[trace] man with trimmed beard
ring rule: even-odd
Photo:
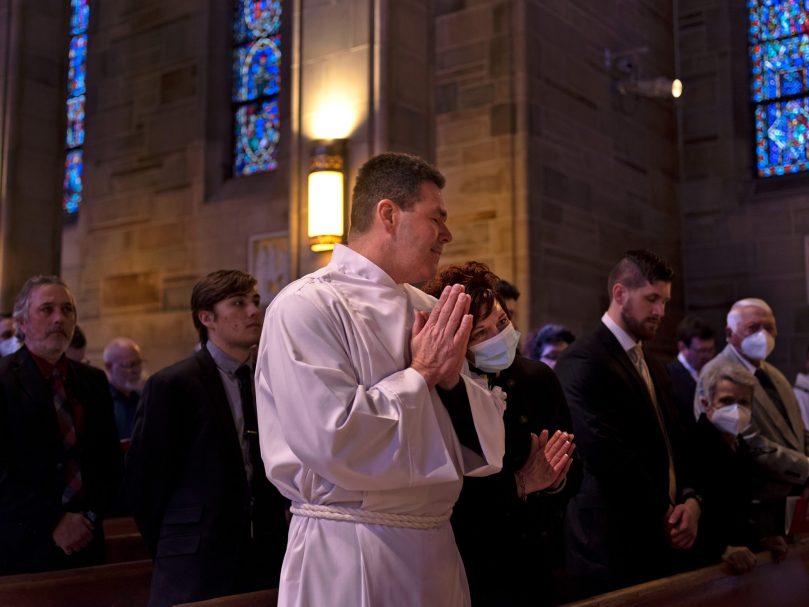
[[[75,302],[65,283],[57,276],[35,276],[26,281],[15,301],[14,316],[23,339],[23,347],[0,361],[0,575],[61,569],[102,563],[104,555],[103,517],[120,486],[122,466],[107,380],[102,371],[68,359],[65,355],[77,321]]]
[[[648,250],[627,251],[608,276],[610,304],[595,332],[576,341],[563,353],[555,369],[563,387],[570,408],[578,449],[584,464],[584,477],[578,493],[569,504],[566,523],[568,568],[587,594],[594,594],[664,576],[673,571],[679,559],[675,552],[689,549],[695,540],[701,508],[698,496],[689,487],[688,473],[681,461],[679,426],[670,396],[671,386],[664,366],[643,352],[643,342],[654,338],[670,298],[673,272],[664,260]]]

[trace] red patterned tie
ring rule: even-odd
[[[76,496],[81,493],[82,485],[81,473],[77,456],[76,439],[76,428],[73,417],[68,407],[68,401],[64,383],[64,379],[56,367],[51,376],[51,384],[54,406],[62,439],[65,456],[64,466],[65,480],[65,486],[62,497],[62,505],[67,504]]]

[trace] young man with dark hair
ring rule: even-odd
[[[65,355],[76,325],[77,313],[73,296],[63,281],[55,276],[35,276],[26,282],[16,299],[14,313],[23,341],[23,347],[0,361],[0,575],[32,572],[101,564],[104,557],[103,518],[120,487],[122,464],[107,381],[102,371],[68,359]]]
[[[694,397],[699,373],[706,363],[710,361],[716,353],[715,336],[714,330],[701,319],[695,316],[686,316],[679,325],[677,338],[678,356],[666,366],[671,379],[673,400],[678,412],[679,418],[685,429],[690,431],[696,422],[694,411]]]
[[[671,402],[669,381],[663,365],[643,353],[643,342],[654,338],[670,298],[673,272],[663,259],[648,251],[628,251],[609,275],[610,303],[595,331],[572,344],[560,359],[555,369],[564,389],[571,412],[578,450],[584,464],[584,476],[580,490],[570,503],[567,514],[568,540],[568,569],[580,579],[581,587],[593,594],[659,577],[674,571],[675,551],[688,550],[695,540],[700,512],[699,498],[690,488],[689,472],[681,459],[679,427]]]
[[[146,383],[136,415],[131,445],[127,457],[127,487],[132,511],[154,559],[150,607],[166,606],[276,586],[286,542],[285,501],[266,478],[259,451],[254,395],[251,350],[258,342],[261,330],[260,302],[255,279],[242,271],[214,271],[195,285],[191,298],[194,324],[198,331],[202,346],[196,354],[153,375]]]

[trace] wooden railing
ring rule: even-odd
[[[733,575],[727,565],[717,565],[619,590],[569,604],[565,607],[728,607],[809,607],[809,543],[791,546],[787,558],[779,563],[774,562],[770,554],[766,552],[757,555],[758,565],[753,571],[743,575]]]

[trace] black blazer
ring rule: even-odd
[[[524,501],[518,497],[514,474],[526,463],[530,451],[531,433],[539,434],[543,429],[572,431],[570,416],[562,389],[553,371],[543,363],[517,356],[512,365],[491,381],[505,391],[507,407],[504,416],[506,447],[502,471],[486,477],[465,477],[462,491],[453,511],[451,522],[468,577],[473,605],[542,605],[552,600],[552,574],[562,563],[562,523],[567,502],[576,491],[581,479],[580,461],[575,460],[562,490],[553,494],[543,491],[531,494]]]
[[[669,573],[672,555],[664,523],[670,504],[668,486],[668,460],[664,438],[645,383],[616,338],[601,322],[593,333],[576,341],[564,352],[555,369],[563,387],[571,413],[578,452],[583,459],[584,473],[581,488],[568,506],[566,530],[568,566],[572,573],[595,582],[603,590],[648,580]],[[659,362],[647,355],[647,363],[671,442],[679,490],[691,485],[684,466],[678,459],[681,448],[679,424],[670,402],[670,386],[667,373]]]
[[[261,460],[253,461],[254,482],[248,486],[242,454],[227,396],[217,368],[209,352],[204,347],[196,354],[157,373],[147,381],[136,415],[131,445],[127,455],[126,485],[130,507],[154,559],[150,606],[170,605],[277,586],[281,563],[286,545],[287,526],[285,516],[286,502],[266,478]]]
[[[694,402],[696,387],[696,382],[689,371],[682,364],[676,357],[668,363],[667,368],[671,381],[673,402],[677,410],[680,421],[683,425],[684,430],[689,431],[693,431],[696,424],[696,419],[694,413]]]
[[[82,478],[83,495],[65,508],[61,502],[64,485],[64,454],[49,381],[43,376],[27,348],[0,359],[0,575],[58,569],[100,563],[103,559],[103,516],[120,486],[122,462],[107,379],[103,371],[73,361],[67,360],[67,387],[70,396],[83,406],[83,421],[77,436],[78,454]],[[76,554],[67,556],[53,544],[52,531],[67,510],[78,512],[92,511],[96,515],[95,536],[90,545]]]

